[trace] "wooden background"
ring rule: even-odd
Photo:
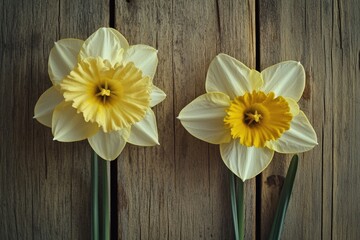
[[[144,43],[159,49],[159,65],[154,82],[167,93],[167,99],[155,108],[158,123],[161,146],[144,148],[128,145],[118,160],[112,162],[116,206],[113,213],[113,221],[117,226],[113,232],[114,239],[233,239],[233,228],[230,209],[229,186],[229,172],[220,158],[218,146],[210,145],[194,138],[187,133],[176,118],[180,110],[197,96],[205,92],[204,85],[207,69],[211,60],[220,52],[226,53],[259,70],[278,62],[291,59],[301,61],[307,72],[307,85],[300,104],[317,132],[319,145],[312,151],[302,154],[293,194],[289,207],[282,239],[302,240],[323,239],[358,239],[360,235],[360,147],[360,93],[360,15],[360,0],[336,0],[319,1],[309,0],[225,0],[108,0],[104,1],[72,0],[0,0],[0,7],[0,113],[0,239],[90,239],[90,148],[86,141],[75,143],[53,143],[50,130],[32,119],[34,106],[39,96],[51,85],[47,72],[47,60],[54,41],[68,37],[85,39],[101,26],[112,26],[121,31],[131,44]],[[273,162],[262,175],[246,183],[246,239],[267,239],[282,183],[291,156],[275,155]]]

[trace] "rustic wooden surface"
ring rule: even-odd
[[[284,0],[280,1],[260,1],[259,16],[260,34],[257,39],[259,43],[260,69],[281,61],[291,59],[299,60],[306,68],[307,84],[300,105],[309,118],[317,133],[319,145],[312,151],[300,155],[300,161],[293,194],[286,219],[283,235],[283,239],[358,239],[360,235],[359,220],[360,206],[358,202],[360,195],[359,185],[360,181],[360,154],[359,145],[360,137],[359,110],[360,96],[357,92],[360,88],[360,2],[355,0],[351,1],[293,1]],[[268,235],[279,195],[279,187],[288,165],[290,157],[277,156],[262,176],[261,187],[261,235],[263,240]]]
[[[4,0],[0,2],[1,22],[0,50],[1,54],[0,71],[1,86],[0,91],[1,100],[0,137],[0,239],[90,239],[90,205],[88,200],[90,196],[90,148],[86,142],[76,143],[60,143],[52,141],[51,130],[43,126],[33,119],[34,106],[38,98],[51,84],[47,72],[47,62],[50,50],[56,41],[62,38],[70,37],[85,38],[99,27],[108,24],[108,6],[100,2],[83,0],[47,1],[43,0],[23,1]]]
[[[2,0],[0,4],[1,19],[0,26],[0,82],[1,113],[0,127],[0,239],[89,239],[90,219],[90,148],[86,142],[64,144],[52,141],[51,131],[32,119],[34,106],[39,96],[51,85],[47,73],[47,60],[53,42],[66,37],[85,38],[99,27],[113,25],[125,35],[131,44],[142,43],[156,47],[159,51],[159,66],[154,82],[168,94],[167,99],[155,108],[161,145],[153,148],[142,148],[129,145],[112,166],[118,169],[112,172],[118,183],[113,189],[117,194],[117,239],[233,239],[228,182],[228,171],[220,159],[218,147],[204,143],[190,136],[182,127],[176,117],[181,109],[195,97],[205,92],[204,85],[207,69],[215,54],[223,52],[233,56],[250,66],[262,69],[277,62],[290,59],[302,61],[307,73],[307,86],[300,104],[318,133],[319,146],[312,151],[302,154],[293,194],[289,207],[282,239],[356,239],[359,235],[360,164],[358,142],[360,138],[360,96],[356,90],[360,89],[360,5],[357,0],[345,1],[278,0],[254,1],[126,0],[92,1],[81,0],[25,1]],[[290,156],[277,155],[263,175],[246,183],[246,239],[267,239],[283,178],[286,172]]]
[[[159,66],[154,82],[168,94],[167,99],[156,107],[161,146],[153,148],[141,148],[130,145],[119,159],[118,169],[119,177],[119,236],[123,239],[157,239],[233,239],[233,235],[228,182],[229,174],[219,155],[218,146],[211,146],[190,136],[175,118],[183,107],[197,96],[205,92],[205,77],[210,62],[219,51],[228,53],[255,67],[254,51],[255,47],[255,22],[254,2],[225,4],[220,1],[172,1],[163,0],[123,1],[117,0],[116,5],[116,27],[122,31],[131,43],[143,43],[154,46],[159,50]],[[247,182],[247,239],[255,239],[255,180]]]

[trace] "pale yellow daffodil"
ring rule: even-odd
[[[35,107],[35,118],[44,125],[52,128],[54,139],[63,142],[71,142],[87,139],[95,152],[104,159],[112,160],[118,157],[127,142],[141,146],[150,146],[158,144],[158,135],[155,115],[151,108],[165,99],[165,93],[151,83],[158,65],[157,50],[149,46],[143,45],[136,45],[130,46],[125,38],[117,30],[110,28],[101,28],[84,41],[77,39],[63,39],[57,42],[50,53],[48,65],[49,75],[53,85],[41,95]]]
[[[299,108],[297,103],[301,97],[305,86],[305,73],[303,67],[299,62],[291,61],[282,62],[267,68],[261,72],[250,69],[239,61],[225,54],[219,54],[210,64],[206,80],[206,93],[195,99],[181,111],[178,118],[187,131],[195,137],[212,144],[220,144],[221,157],[228,168],[235,174],[244,181],[254,177],[263,171],[269,164],[273,157],[274,151],[282,153],[297,153],[307,151],[313,148],[317,143],[316,133],[305,115]]]

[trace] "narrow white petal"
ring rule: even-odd
[[[124,148],[126,144],[126,140],[128,139],[129,135],[129,129],[124,128],[118,131],[114,131],[107,133],[103,132],[102,128],[93,136],[89,138],[88,139],[89,142],[93,150],[102,158],[106,160],[113,160],[117,158],[120,154]]]
[[[268,166],[271,161],[273,157],[274,151],[267,148],[246,147],[246,146],[240,144],[238,139],[234,139],[230,143],[220,144],[220,152],[223,160],[227,167],[235,174],[244,181],[252,178],[259,174]]]
[[[54,85],[59,84],[62,79],[70,73],[72,69],[76,66],[77,62],[77,58],[82,45],[84,42],[83,40],[75,39],[62,39],[55,43],[55,45],[50,52],[48,64],[48,71],[50,78]]]
[[[206,80],[206,92],[222,92],[228,95],[232,100],[237,96],[244,95],[245,92],[250,92],[261,87],[263,83],[260,74],[256,74],[256,71],[250,69],[245,65],[239,61],[225,54],[218,54],[210,64]]]
[[[122,61],[123,57],[124,50],[125,50],[129,47],[128,43],[124,37],[116,30],[111,28],[106,28],[104,27],[99,29],[88,38],[83,44],[79,54],[79,58],[82,59],[89,57],[100,57],[103,59],[109,60],[113,65]]]
[[[291,120],[290,129],[282,134],[280,138],[274,141],[270,141],[266,143],[266,146],[272,149],[277,152],[284,153],[298,153],[307,151],[311,149],[317,145],[317,137],[315,132],[304,113],[301,110],[298,115]]]
[[[150,98],[151,96],[150,107],[153,107],[160,103],[166,98],[166,94],[159,88],[153,85],[151,91]]]
[[[143,146],[150,146],[159,145],[158,138],[158,134],[156,122],[156,118],[154,112],[150,109],[149,109],[146,114],[144,119],[132,125],[129,139],[126,141],[134,145]]]
[[[70,102],[61,102],[54,110],[52,122],[52,132],[54,136],[54,140],[65,142],[71,142],[83,140],[92,136],[98,132],[99,128],[96,123],[85,122],[82,113],[77,113],[76,109],[72,107]]]
[[[261,73],[263,77],[264,83],[262,90],[267,93],[270,92],[274,92],[278,96],[288,97],[292,98],[297,102],[301,97],[305,87],[305,72],[303,66],[299,62],[293,61],[285,61],[269,67],[262,71]]]
[[[287,97],[285,97],[286,100],[289,105],[291,114],[293,115],[293,117],[298,115],[300,110],[299,106],[295,100],[291,98]]]
[[[224,118],[226,115],[226,110],[230,105],[230,98],[226,94],[220,93],[207,93],[200,96],[194,100],[185,107],[182,110],[179,114],[178,118],[186,130],[195,137],[207,142],[214,144],[218,144],[228,142],[231,140],[230,130],[224,127]]]
[[[131,62],[133,62],[137,68],[139,68],[143,73],[143,75],[146,75],[152,78],[154,77],[158,63],[157,50],[152,47],[146,45],[142,45],[140,44],[138,45],[134,45],[129,47],[125,52],[123,61],[126,63]]]
[[[51,127],[52,125],[52,118],[53,112],[55,107],[64,100],[63,95],[54,87],[56,86],[52,86],[43,93],[38,100],[35,106],[34,113],[34,118],[35,118],[41,123],[46,126]]]

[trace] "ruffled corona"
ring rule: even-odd
[[[266,142],[270,140],[277,140],[284,132],[290,128],[290,123],[292,119],[292,115],[290,112],[290,108],[287,102],[283,97],[279,96],[275,98],[275,94],[271,92],[267,94],[261,91],[254,91],[251,93],[247,92],[243,96],[239,96],[234,99],[227,111],[227,115],[224,119],[225,126],[231,129],[231,135],[233,139],[239,139],[240,143],[248,147],[264,147]]]
[[[150,103],[151,81],[149,77],[143,76],[142,71],[131,62],[125,65],[119,64],[112,66],[110,62],[99,57],[95,58],[88,57],[79,62],[70,74],[62,81],[60,85],[65,101],[73,101],[72,106],[82,113],[86,122],[95,122],[102,128],[104,132],[109,132],[128,127],[144,118],[146,112],[149,108]]]

